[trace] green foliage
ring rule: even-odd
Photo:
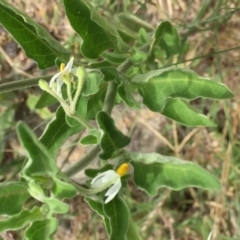
[[[124,135],[116,128],[113,120],[107,113],[103,112],[99,112],[97,116],[97,120],[99,127],[103,132],[101,137],[100,144],[102,151],[100,154],[100,157],[105,160],[111,158],[116,151],[128,145],[130,141],[130,138]]]
[[[56,218],[49,218],[51,219],[46,219],[42,221],[36,221],[31,224],[27,229],[25,233],[25,238],[28,240],[43,240],[41,239],[48,240],[52,240],[54,235],[56,231],[58,226],[58,222]]]
[[[162,112],[166,104],[167,98],[183,98],[192,100],[200,97],[214,99],[225,99],[232,98],[234,95],[225,85],[214,82],[206,78],[200,77],[194,72],[189,70],[174,68],[159,70],[154,70],[144,74],[140,74],[133,77],[131,82],[137,85],[143,98],[144,104],[151,110],[157,112]]]
[[[12,215],[16,214],[20,212],[22,208],[22,206],[25,202],[30,196],[27,190],[27,185],[26,183],[16,182],[5,182],[0,184],[0,214],[3,215]]]
[[[134,168],[134,181],[137,186],[138,187],[144,190],[149,194],[156,195],[160,187],[167,187],[176,190],[180,190],[187,187],[197,187],[205,189],[219,190],[220,185],[217,179],[205,170],[199,166],[195,163],[188,161],[181,160],[177,158],[173,157],[165,156],[155,153],[133,153],[129,155],[132,161],[131,163]]]
[[[170,63],[175,63],[175,55],[183,52],[181,48],[185,40],[180,39],[177,29],[169,22],[161,22],[155,30],[146,22],[131,14],[117,14],[113,17],[102,8],[102,13],[98,12],[93,2],[80,0],[63,0],[65,11],[71,25],[76,32],[78,40],[81,44],[81,55],[75,52],[78,58],[78,68],[72,67],[67,63],[69,52],[42,27],[29,17],[5,1],[0,0],[0,22],[20,44],[28,56],[36,61],[41,69],[57,65],[61,72],[53,76],[54,83],[48,84],[50,77],[41,79],[39,86],[45,91],[36,104],[36,108],[47,107],[57,102],[61,105],[57,110],[52,120],[46,125],[41,137],[37,137],[27,124],[21,121],[17,123],[17,135],[28,156],[19,173],[21,180],[17,182],[8,181],[0,184],[0,210],[1,218],[0,231],[22,229],[25,239],[30,240],[44,239],[52,240],[58,227],[57,214],[66,214],[69,210],[69,205],[63,200],[74,198],[77,194],[84,196],[91,209],[102,217],[110,240],[140,240],[139,235],[136,230],[127,204],[122,196],[128,180],[132,175],[137,188],[141,189],[150,195],[156,195],[161,187],[178,190],[188,187],[194,187],[211,190],[219,190],[220,186],[218,180],[207,171],[195,163],[155,153],[130,153],[127,149],[131,139],[123,134],[117,127],[111,113],[114,106],[122,102],[129,108],[141,109],[142,105],[139,98],[148,109],[186,126],[194,127],[198,126],[217,127],[214,122],[192,108],[187,101],[199,98],[216,99],[226,99],[234,97],[232,92],[224,85],[199,76],[192,70],[164,66]],[[58,166],[55,159],[65,141],[75,134],[85,131],[80,143],[84,145],[96,145],[90,152],[64,173]],[[68,178],[84,169],[88,178],[83,186]],[[15,85],[0,85],[1,92],[30,86],[26,80]],[[2,124],[5,131],[5,120],[13,121],[13,111],[3,115]],[[101,167],[93,169],[89,168],[91,163],[96,157]],[[38,207],[31,208],[26,202],[31,196]],[[129,161],[133,168],[132,173],[128,172]],[[106,205],[103,201],[104,197],[111,199]],[[62,62],[66,64],[65,68],[60,67]],[[6,124],[8,129],[12,125]]]
[[[30,210],[23,210],[19,213],[10,217],[1,220],[0,228],[0,232],[10,230],[15,230],[20,229],[24,227],[28,224],[37,220],[41,220],[44,216],[44,214],[39,207],[35,207]]]
[[[41,26],[34,21],[28,16],[11,5],[4,0],[0,0],[0,22],[12,35],[19,43],[22,47],[28,57],[34,59],[38,63],[39,67],[44,69],[53,66],[56,58],[59,57],[66,59],[70,56],[69,52],[57,41]]]
[[[129,219],[129,210],[124,200],[120,198],[116,197],[113,200],[103,206],[105,215],[108,217],[110,223],[109,236],[110,240],[122,240],[126,239],[126,234],[128,229]]]
[[[216,127],[216,125],[213,121],[209,119],[204,115],[198,113],[185,102],[179,99],[177,99],[169,98],[166,103],[164,109],[161,114],[184,125],[191,127],[199,126],[203,126]]]
[[[58,171],[55,161],[53,157],[49,152],[47,148],[40,142],[39,142],[37,138],[27,125],[23,122],[19,122],[17,125],[17,131],[20,142],[27,152],[28,156],[28,160],[25,166],[24,165],[23,174],[27,177],[31,177],[45,175],[51,175],[49,176],[55,175]]]
[[[167,22],[162,22],[157,28],[155,32],[153,41],[151,46],[151,50],[153,51],[155,47],[161,47],[159,48],[165,51],[167,56],[173,55],[178,53],[181,51],[180,47],[179,38],[178,34],[176,30],[171,24],[172,23],[165,21]]]
[[[99,15],[90,4],[86,4],[85,1],[77,0],[64,0],[64,4],[67,16],[74,30],[82,37],[83,41],[81,48],[82,53],[85,57],[94,59],[99,57],[100,54],[105,50],[111,48],[115,48],[121,50],[126,47],[125,43],[122,40],[119,34],[115,28],[108,23],[106,19]]]
[[[126,238],[126,234],[128,229],[129,223],[128,218],[129,220],[129,210],[125,202],[122,198],[117,198],[117,197],[107,204],[103,204],[92,200],[90,199],[85,199],[85,200],[89,205],[93,211],[94,211],[103,218],[106,228],[110,240],[125,240]]]
[[[40,138],[40,142],[44,144],[54,157],[58,152],[61,145],[71,136],[79,132],[83,129],[83,125],[74,126],[76,127],[71,127],[67,124],[65,116],[65,113],[61,106],[56,112],[56,115],[52,120],[47,126],[44,132]]]

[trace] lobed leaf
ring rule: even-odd
[[[110,220],[106,215],[104,212],[103,207],[103,203],[101,202],[97,202],[89,198],[87,198],[83,199],[87,202],[91,209],[97,213],[97,214],[103,218],[107,233],[109,234],[107,235],[110,235],[111,229],[110,224]]]
[[[140,109],[139,103],[135,100],[133,95],[132,92],[133,92],[131,86],[132,88],[132,84],[130,84],[126,81],[123,81],[123,83],[118,89],[118,93],[121,98],[126,105],[132,108],[136,108]]]
[[[36,221],[31,224],[27,229],[25,232],[24,237],[25,235],[26,240],[52,240],[54,239],[53,236],[57,230],[58,225],[58,221],[56,218],[52,217],[53,218],[42,220],[44,221]]]
[[[218,190],[220,187],[218,180],[207,171],[195,163],[178,159],[179,158],[165,156],[155,153],[132,153],[129,155],[132,161],[131,163],[134,168],[134,181],[137,186],[141,189],[145,190],[148,194],[152,195],[156,195],[160,187],[166,187],[170,188],[174,190],[180,190],[187,187],[196,187],[206,189],[214,190]]]
[[[28,224],[34,221],[43,219],[45,216],[45,215],[41,210],[39,207],[34,207],[30,210],[23,210],[19,213],[8,218],[1,220],[0,228],[0,232],[10,230],[15,230],[20,229],[24,227]]]
[[[58,169],[56,165],[55,160],[48,150],[37,138],[30,128],[23,122],[18,122],[17,125],[17,131],[18,137],[22,145],[25,149],[27,151],[28,159],[26,164],[23,169],[23,173],[24,175],[29,177],[39,175],[48,175],[52,176],[56,174],[58,171]]]
[[[83,96],[87,97],[95,94],[99,91],[100,83],[103,81],[104,77],[103,73],[101,71],[94,69],[96,70],[90,70],[88,69],[86,73],[86,80],[84,84],[82,92]]]
[[[97,122],[99,126],[99,127],[103,132],[102,136],[101,137],[100,146],[102,150],[100,154],[99,155],[102,159],[106,160],[112,157],[115,151],[122,148],[126,146],[130,143],[130,138],[122,134],[115,126],[113,119],[105,112],[102,111],[97,114]]]
[[[26,183],[20,182],[2,182],[4,183],[0,183],[0,215],[12,215],[16,214],[20,212],[22,208],[22,206],[25,202],[30,196],[28,192],[28,187]]]
[[[8,3],[4,0],[0,0],[0,22],[3,26],[16,40],[22,47],[29,58],[31,58],[37,62],[40,68],[44,69],[53,66],[56,58],[60,57],[66,60],[68,60],[70,54],[61,44],[50,35],[45,28],[38,24],[34,21],[28,16],[13,6]]]
[[[110,232],[109,237],[110,235],[110,240],[126,240],[126,234],[128,229],[129,223],[129,210],[127,205],[123,199],[118,197],[116,197],[108,203],[103,205],[104,212],[105,216],[107,216],[109,220],[110,226]]]
[[[180,45],[178,33],[176,29],[172,26],[170,22],[166,21],[164,21],[158,26],[154,34],[153,42],[152,43],[151,47],[151,51],[153,50],[154,46],[158,46],[165,51],[167,56],[170,56],[179,53],[181,49],[180,50]]]
[[[172,99],[172,98],[167,100],[166,105],[162,113],[161,114],[184,125],[191,127],[201,126],[216,127],[216,124],[211,120],[205,116],[197,112],[193,109],[192,109],[190,105],[183,101],[179,99]]]
[[[74,30],[82,37],[83,41],[81,48],[82,53],[85,57],[89,58],[94,59],[98,58],[103,51],[107,49],[112,49],[116,48],[117,49],[122,50],[127,47],[121,38],[117,30],[105,19],[101,16],[96,13],[94,8],[89,4],[84,1],[80,0],[63,0],[67,16]]]
[[[50,123],[46,127],[44,132],[40,138],[40,142],[44,144],[52,155],[54,157],[56,156],[62,144],[71,136],[75,134],[80,132],[83,128],[83,126],[82,125],[78,125],[74,127],[70,127],[67,123],[65,117],[65,113],[61,106],[59,107],[56,113],[56,115]]]
[[[157,112],[162,112],[166,104],[168,98],[176,98],[195,99],[199,97],[214,99],[226,99],[231,98],[235,95],[223,84],[217,83],[206,78],[200,77],[194,72],[190,70],[181,69],[175,68],[167,68],[162,70],[154,70],[144,74],[140,74],[136,75],[132,78],[132,83],[135,83],[139,88],[141,94],[143,98],[143,103],[151,110]]]

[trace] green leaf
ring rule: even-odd
[[[99,143],[101,137],[101,133],[96,129],[92,129],[91,128],[90,133],[88,136],[84,137],[80,140],[80,143],[84,145],[95,144]]]
[[[47,107],[58,102],[58,100],[48,93],[44,91],[38,101],[35,106],[36,109],[40,109],[46,107]]]
[[[101,71],[104,75],[104,81],[114,81],[118,83],[121,83],[122,82],[122,78],[118,71],[114,68],[110,67],[104,67],[100,69]]]
[[[102,159],[106,160],[112,157],[115,151],[122,148],[126,146],[130,143],[130,138],[122,134],[115,126],[113,119],[105,112],[102,111],[97,114],[97,120],[99,128],[103,131],[101,139],[100,146],[102,150],[100,154],[99,155]]]
[[[19,213],[8,218],[2,219],[1,221],[0,228],[0,232],[10,230],[15,230],[20,229],[24,227],[28,224],[34,221],[43,219],[45,216],[45,215],[41,210],[41,209],[37,207],[34,207],[30,210],[24,210]]]
[[[40,68],[44,69],[49,67],[54,66],[54,60],[58,57],[68,60],[69,54],[67,50],[56,40],[48,33],[46,29],[41,26],[34,21],[28,16],[20,11],[12,5],[11,5],[4,0],[0,0],[0,22],[4,27],[16,40],[22,47],[29,58],[31,58],[37,62]]]
[[[131,163],[134,168],[134,181],[138,188],[145,190],[148,194],[153,195],[157,195],[159,187],[167,187],[174,190],[180,190],[187,187],[196,187],[205,189],[216,190],[220,189],[219,181],[212,175],[207,171],[195,163],[178,159],[174,157],[165,156],[155,153],[131,153],[129,155],[132,161]]]
[[[235,95],[224,85],[199,76],[194,72],[190,70],[181,69],[175,68],[166,68],[166,69],[150,71],[150,72],[143,74],[135,75],[132,79],[132,83],[135,83],[139,88],[141,94],[143,98],[143,103],[151,110],[157,112],[161,112],[163,111],[167,101],[167,97],[176,98],[195,99],[199,97],[214,99],[226,99],[231,98]]]
[[[97,202],[89,198],[87,198],[83,199],[87,202],[91,209],[97,213],[97,214],[103,218],[107,233],[108,233],[109,236],[110,234],[111,229],[110,224],[110,219],[107,217],[106,216],[103,209],[103,203],[101,202]]]
[[[87,111],[86,119],[95,120],[97,113],[101,110],[102,110],[104,99],[106,94],[107,84],[105,82],[101,84],[98,93],[95,94],[91,96],[88,102]]]
[[[118,93],[126,105],[132,108],[138,108],[138,109],[140,108],[139,104],[134,98],[133,93],[132,95],[133,90],[134,90],[132,86],[134,86],[131,84],[127,82],[129,81],[123,81],[123,83],[118,89]]]
[[[134,49],[132,49],[133,52],[130,58],[131,62],[135,64],[139,64],[142,63],[147,60],[148,56],[147,54],[137,49],[132,48]]]
[[[113,200],[108,203],[103,205],[105,215],[108,217],[110,225],[110,240],[126,240],[126,233],[128,229],[129,223],[129,210],[127,205],[123,199],[116,196]]]
[[[36,221],[31,224],[27,229],[25,232],[25,235],[24,235],[27,240],[52,240],[54,239],[53,236],[57,230],[58,225],[58,221],[56,218],[52,217],[53,218],[42,220],[44,221]]]
[[[109,62],[113,64],[120,64],[124,61],[129,57],[129,55],[124,53],[119,53],[104,51],[101,55]]]
[[[115,48],[121,50],[125,49],[126,47],[125,43],[122,40],[116,29],[110,24],[111,23],[102,17],[103,16],[98,15],[94,8],[90,4],[86,4],[85,1],[79,0],[63,0],[67,16],[74,30],[82,37],[83,41],[81,48],[82,53],[85,57],[89,58],[94,59],[98,58],[103,51],[107,49],[113,49]]]
[[[80,140],[80,143],[83,145],[88,145],[97,144],[98,142],[98,140],[96,136],[92,135],[89,135],[84,137]]]
[[[29,127],[23,122],[18,122],[17,127],[17,131],[18,137],[22,145],[25,149],[27,151],[28,159],[26,164],[23,169],[23,171],[24,175],[29,177],[39,175],[47,175],[54,176],[58,171],[58,169],[56,165],[55,160],[48,150],[37,138]]]
[[[20,212],[22,208],[22,206],[25,202],[30,196],[27,189],[28,187],[26,183],[16,182],[3,182],[5,183],[0,183],[0,215],[12,215],[16,214]]]
[[[85,169],[85,173],[87,177],[88,176],[89,178],[93,178],[96,177],[98,173],[100,173],[104,172],[108,170],[112,170],[113,168],[114,167],[110,164],[107,164],[101,168],[95,169]]]
[[[65,182],[57,178],[53,178],[54,184],[52,190],[53,194],[57,197],[60,198],[74,198],[72,197],[76,196],[77,192],[75,188],[72,184]]]
[[[184,125],[191,127],[201,126],[216,127],[216,124],[211,120],[205,116],[196,112],[195,110],[191,108],[191,106],[185,102],[178,99],[168,99],[168,100],[164,109],[162,113],[161,114]]]
[[[71,127],[66,123],[65,114],[64,110],[60,107],[59,107],[56,113],[56,115],[53,119],[47,126],[44,132],[40,138],[40,142],[44,144],[54,157],[56,156],[62,144],[71,136],[82,131],[83,127],[83,126],[79,124],[79,125],[75,127]]]
[[[43,202],[47,204],[49,208],[50,213],[54,214],[58,213],[56,214],[63,214],[68,212],[69,210],[69,205],[61,201],[60,200],[53,197],[47,197],[43,199]]]
[[[179,37],[177,31],[171,24],[170,22],[166,21],[164,22],[162,22],[157,28],[155,32],[153,41],[151,47],[151,51],[154,47],[155,46],[159,46],[166,52],[167,56],[170,56],[178,53],[182,50],[180,48]]]
[[[92,70],[87,68],[86,79],[82,92],[83,96],[88,97],[88,96],[96,94],[99,90],[100,83],[103,81],[104,77],[103,73],[100,71],[96,69]]]

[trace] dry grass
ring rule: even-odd
[[[171,63],[181,62],[180,66],[194,69],[200,75],[210,77],[214,80],[225,84],[234,92],[236,97],[229,101],[193,101],[194,106],[205,112],[218,123],[218,129],[200,128],[190,130],[145,109],[140,112],[124,111],[120,114],[116,110],[114,115],[120,119],[117,124],[124,132],[130,132],[133,139],[130,148],[135,151],[156,151],[167,154],[175,155],[181,158],[197,162],[219,177],[223,187],[217,194],[191,188],[180,192],[173,192],[166,189],[161,190],[159,196],[152,199],[135,189],[130,182],[132,201],[129,197],[129,202],[133,207],[133,215],[135,220],[141,224],[141,231],[146,239],[197,240],[207,239],[209,232],[213,231],[212,240],[240,239],[240,182],[239,158],[240,154],[239,146],[240,134],[240,68],[240,49],[230,50],[240,46],[240,11],[236,11],[240,4],[239,1],[159,0],[147,1],[147,15],[151,16],[152,25],[156,25],[160,20],[170,20],[179,28],[182,37],[186,37],[189,47],[187,53],[175,58]],[[62,219],[56,239],[106,239],[101,221],[87,207],[82,198],[78,197],[70,202],[71,208],[68,218]],[[59,9],[59,1],[40,0],[38,4],[31,1],[25,1],[21,5],[19,0],[11,0],[16,4],[48,29],[54,37],[63,42],[72,36],[72,32],[63,11]],[[0,44],[1,64],[3,65],[2,78],[22,75],[26,77],[40,74],[33,62],[27,59],[8,34],[2,31]],[[129,8],[136,14],[143,11],[135,1]],[[72,42],[72,48],[75,52],[78,47]],[[203,7],[210,2],[206,9]]]

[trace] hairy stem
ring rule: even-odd
[[[103,111],[104,111],[110,114],[113,108],[115,103],[115,99],[117,92],[118,85],[113,81],[112,81],[108,83],[108,88],[105,98],[103,107]]]
[[[74,175],[83,169],[90,163],[92,162],[95,157],[97,157],[97,156],[100,151],[101,150],[99,145],[97,145],[86,155],[78,162],[66,171],[65,174],[69,177],[73,176]]]
[[[40,79],[42,79],[48,82],[49,82],[52,77],[53,76],[46,76],[44,77],[39,77],[31,79],[27,79],[15,81],[8,82],[6,83],[0,84],[0,94],[3,93],[9,92],[22,89],[31,87],[36,86],[37,86]]]

